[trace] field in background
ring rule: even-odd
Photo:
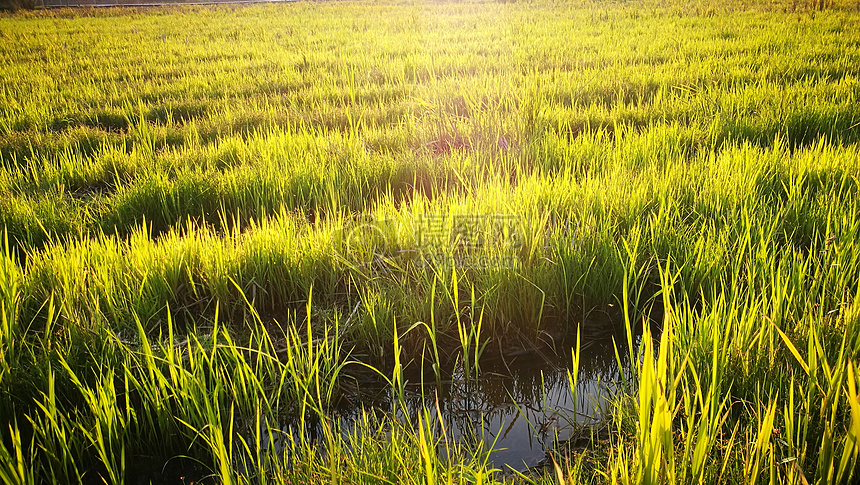
[[[283,3],[297,0],[237,0],[233,1],[227,0],[170,0],[166,1],[144,0],[11,0],[12,2],[29,3],[25,8],[34,9],[56,9],[82,7],[82,8],[103,7],[153,7],[157,6],[202,5],[230,4],[234,6],[249,4]],[[15,6],[16,9],[20,9],[24,6]],[[0,2],[0,9],[5,6]]]
[[[860,452],[860,398],[856,365],[860,343],[860,15],[853,4],[614,2],[572,3],[426,3],[406,1],[55,11],[0,17],[0,239],[0,479],[10,483],[132,483],[192,476],[218,483],[475,483],[526,481],[553,483],[850,483]],[[437,406],[405,411],[408,382],[479,378],[511,355],[571,354],[570,388],[576,392],[578,347],[615,338],[615,359],[634,363],[599,432],[555,445],[545,473],[498,473],[483,444],[449,440]],[[368,409],[346,430],[331,410],[366,382],[383,379],[390,388],[390,413]]]

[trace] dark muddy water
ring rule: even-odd
[[[584,429],[602,425],[612,397],[621,387],[626,363],[622,361],[620,369],[610,340],[590,343],[581,349],[577,376],[572,373],[572,350],[568,346],[556,354],[549,352],[525,354],[518,357],[483,365],[479,376],[468,379],[461,373],[438,387],[432,375],[423,385],[408,386],[406,403],[409,414],[414,416],[423,408],[429,409],[437,429],[437,436],[443,436],[442,427],[449,440],[471,442],[481,439],[487,449],[493,448],[489,458],[493,468],[523,470],[540,464],[554,445],[582,433]]]
[[[611,398],[623,388],[623,379],[627,372],[626,343],[620,351],[622,357],[621,366],[616,358],[611,339],[589,342],[581,347],[575,387],[572,369],[572,347],[559,345],[556,353],[548,351],[531,353],[483,363],[479,374],[467,379],[462,370],[437,383],[433,372],[407,374],[403,406],[397,405],[397,396],[388,385],[366,383],[344,403],[333,410],[331,416],[339,424],[344,437],[353,433],[356,420],[369,411],[377,415],[393,414],[400,420],[415,424],[419,414],[429,417],[430,426],[440,443],[437,450],[441,457],[446,455],[446,439],[449,447],[456,443],[474,444],[483,441],[485,450],[492,449],[488,458],[492,467],[504,471],[523,471],[543,464],[549,450],[573,437],[581,437],[603,427]],[[295,423],[281,427],[284,442],[298,441],[297,428]],[[304,436],[314,441],[320,437],[320,431],[314,423],[305,423]],[[283,447],[283,442],[262,443],[262,447]]]
[[[629,369],[624,338],[619,339],[621,363],[616,357],[611,339],[593,340],[582,345],[577,374],[572,371],[572,349],[570,345],[558,345],[555,352],[547,350],[482,361],[480,373],[467,378],[461,369],[437,382],[433,372],[407,371],[402,406],[393,390],[382,380],[363,379],[329,415],[348,445],[356,438],[356,421],[369,414],[388,418],[393,417],[415,427],[419,414],[426,417],[438,443],[437,453],[444,458],[448,450],[460,443],[472,450],[475,443],[483,443],[484,450],[491,450],[488,457],[491,467],[506,472],[523,472],[546,464],[547,452],[573,438],[579,443],[605,426],[611,399],[624,388]],[[258,441],[259,450],[272,451],[289,459],[292,447],[303,440],[313,442],[322,454],[326,453],[319,420],[310,417],[302,423],[293,416],[270,428],[264,423],[239,419],[233,431],[247,443]],[[150,483],[182,483],[190,477],[201,483],[212,482],[211,475],[197,465],[172,461],[163,467],[147,462],[132,466],[133,475],[147,478]],[[247,462],[246,476],[255,476],[259,471],[240,453],[233,458],[240,474]]]

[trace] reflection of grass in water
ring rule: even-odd
[[[432,411],[425,419],[424,425],[444,434],[443,439],[469,447],[481,440],[483,450],[490,452],[489,463],[496,467],[522,469],[524,459],[533,464],[544,457],[544,450],[552,447],[556,440],[570,436],[583,437],[587,431],[599,433],[608,418],[603,414],[608,408],[614,387],[619,384],[619,372],[616,361],[592,361],[592,354],[584,356],[572,349],[572,356],[581,356],[565,366],[565,359],[559,355],[547,361],[535,354],[509,363],[514,375],[482,374],[466,377],[462,370],[441,381],[441,387],[437,384],[434,368],[428,368],[429,379],[425,380],[423,371],[411,374],[416,380],[405,386],[402,395],[391,391],[390,384],[364,382],[362,393],[351,396],[347,405],[338,407],[335,413],[343,426],[351,429],[366,409],[396,410],[395,415],[407,422],[415,422],[428,410]],[[529,443],[524,451],[506,452],[501,459],[498,450],[515,445],[521,449],[524,442]],[[602,352],[611,352],[611,343],[603,342]],[[585,361],[584,371],[578,370],[580,359]],[[583,375],[578,385],[572,377]],[[579,389],[579,401],[575,389]]]

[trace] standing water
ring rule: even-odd
[[[434,373],[410,375],[404,388],[402,405],[398,405],[397,393],[389,385],[364,383],[349,399],[332,413],[344,436],[351,434],[357,421],[368,411],[385,414],[393,412],[397,418],[415,424],[419,415],[428,420],[435,437],[451,443],[473,444],[483,442],[483,450],[489,450],[489,463],[492,468],[504,471],[523,471],[544,465],[548,452],[567,442],[602,434],[612,398],[621,390],[628,368],[625,350],[620,350],[621,362],[617,359],[612,339],[589,341],[579,352],[578,373],[573,370],[574,349],[568,346],[558,353],[536,352],[481,363],[480,374],[467,378],[461,370],[437,383]],[[288,438],[283,443],[299,440],[294,422],[279,428]],[[305,424],[305,437],[314,440],[322,435],[317,426]],[[282,443],[261,443],[262,447],[272,446],[280,448]]]

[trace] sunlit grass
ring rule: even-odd
[[[853,483],[860,435],[857,364],[860,347],[860,147],[860,21],[851,4],[503,3],[298,3],[279,5],[140,10],[52,11],[0,17],[0,222],[4,227],[0,276],[0,479],[7,483],[122,483],[183,457],[215,483],[484,483],[512,481],[558,483]],[[630,368],[602,420],[610,436],[595,433],[585,450],[559,441],[541,472],[504,473],[492,467],[490,441],[451,440],[438,403],[413,413],[404,396],[414,374],[438,385],[452,376],[480,380],[486,361],[575,335],[578,350],[591,339],[615,337],[618,366]],[[351,396],[369,371],[391,389],[391,409],[361,409],[349,426],[337,418],[336,403]],[[580,361],[575,350],[569,380],[575,395]]]

